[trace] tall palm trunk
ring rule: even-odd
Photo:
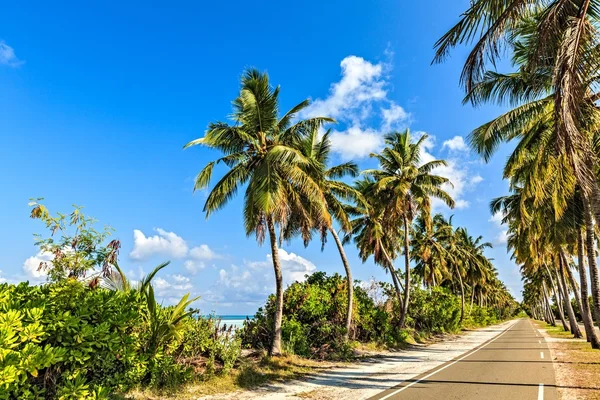
[[[584,198],[584,210],[586,234],[586,245],[587,255],[590,273],[591,292],[593,304],[592,314],[597,325],[600,327],[600,285],[599,281],[600,277],[596,260],[594,241],[594,222],[592,216],[591,208],[588,202]]]
[[[580,313],[583,317],[583,310],[582,301],[580,296],[580,292],[577,289],[577,284],[575,280],[574,276],[569,264],[567,255],[563,249],[561,249],[561,257],[563,261],[564,270],[567,274],[568,279],[568,283],[573,290],[574,295]],[[587,333],[587,327],[586,330]]]
[[[279,257],[277,240],[274,223],[270,215],[267,219],[267,223],[271,248],[276,284],[276,303],[274,321],[272,346],[269,353],[273,356],[281,355],[281,341],[282,327],[283,305],[283,286],[282,271]]]
[[[345,254],[342,243],[334,229],[331,227],[328,228],[333,237],[336,243],[346,273],[348,298],[347,304],[346,323],[346,331],[344,335],[344,340],[348,339],[350,333],[352,321],[353,299],[353,283],[352,274],[349,263]]]
[[[565,319],[563,310],[562,308],[561,297],[557,292],[556,286],[551,272],[546,263],[544,263],[544,266],[549,277],[554,296],[556,300],[559,317],[563,326],[564,330],[565,331],[569,331],[569,329]]]
[[[559,269],[556,270],[557,276],[557,280],[559,284],[559,290],[561,290],[563,295],[564,306],[567,311],[567,315],[569,320],[570,330],[574,337],[579,339],[582,335],[576,320],[574,312],[569,298],[568,287],[564,275],[564,266],[561,258],[559,256],[558,260],[559,264]]]
[[[388,264],[388,269],[392,278],[393,284],[397,298],[399,303],[400,309],[403,309],[403,303],[402,292],[397,274],[395,269],[393,265],[393,261],[383,246],[382,247],[382,251],[385,258]]]
[[[403,217],[404,227],[404,244],[405,266],[405,278],[404,297],[402,310],[400,318],[399,327],[404,328],[408,311],[409,302],[410,296],[410,249],[409,226],[409,219],[405,216]]]
[[[465,301],[464,286],[461,274],[457,263],[454,263],[455,269],[455,271],[458,277],[461,295],[461,308],[460,323],[462,324],[464,317]]]
[[[552,326],[556,326],[556,321],[552,312],[550,301],[549,301],[547,289],[545,281],[542,280],[543,290],[544,297],[547,309],[547,313],[549,321],[548,321]]]
[[[578,255],[578,267],[580,279],[580,287],[582,303],[582,317],[586,332],[587,341],[591,344],[592,348],[596,349],[600,349],[600,338],[597,334],[594,328],[591,312],[588,300],[588,286],[584,255],[584,243],[583,232],[579,230],[577,239]]]

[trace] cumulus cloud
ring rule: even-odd
[[[5,43],[5,42],[0,40],[0,65],[6,65],[12,67],[17,67],[23,64],[24,62],[18,59],[13,48]]]
[[[501,227],[502,225],[502,221],[504,217],[503,213],[501,212],[497,212],[491,216],[488,220],[488,222],[491,222],[495,224],[496,226]]]
[[[495,236],[494,240],[494,244],[499,244],[497,245],[505,244],[507,243],[508,235],[508,231],[506,230],[502,230]]]
[[[332,149],[344,159],[359,158],[365,158],[372,152],[378,150],[383,144],[382,136],[390,130],[399,128],[411,117],[404,109],[389,98],[387,88],[389,84],[385,71],[389,69],[389,65],[381,62],[376,64],[370,62],[361,57],[352,55],[345,58],[341,61],[341,80],[331,85],[328,96],[323,99],[317,99],[303,113],[303,117],[314,116],[329,116],[335,118],[344,126],[344,130],[337,130],[332,133]],[[379,127],[374,128],[366,127],[374,119],[380,120]]]
[[[430,173],[444,177],[449,179],[449,183],[443,185],[443,189],[455,200],[455,209],[462,209],[470,207],[470,202],[464,197],[470,192],[484,179],[480,176],[474,173],[470,168],[470,164],[465,162],[464,157],[458,157],[453,155],[444,159],[448,165],[437,167]],[[429,135],[423,144],[423,150],[421,153],[421,160],[423,164],[439,158],[434,155],[436,144],[435,136]],[[442,201],[437,199],[433,199],[432,203],[433,209],[438,209],[446,207]],[[414,132],[415,139],[420,138],[426,132]],[[447,141],[441,146],[443,150]]]
[[[343,132],[333,131],[330,137],[331,139],[332,148],[338,152],[344,160],[348,160],[356,158],[363,158],[367,157],[373,152],[377,151],[383,145],[383,138],[381,133],[372,129],[362,129],[358,126],[352,126]]]
[[[193,260],[186,260],[183,265],[187,272],[188,272],[193,275],[196,275],[198,272],[206,267],[205,263],[201,261]]]
[[[505,227],[502,222],[504,215],[502,212],[497,212],[491,216],[488,220],[488,222],[492,222],[496,227],[502,229],[498,233],[494,238],[494,244],[501,245],[507,243],[508,235],[508,231]]]
[[[443,144],[442,148],[446,148],[452,151],[464,151],[468,153],[469,149],[464,140],[462,136],[456,136],[451,139],[444,141]]]
[[[166,300],[170,303],[177,303],[185,294],[193,292],[194,287],[189,278],[179,274],[175,274],[164,277],[155,277],[152,282],[153,287],[157,296]]]
[[[23,270],[28,279],[39,282],[45,280],[47,276],[47,271],[40,268],[41,263],[46,263],[50,268],[52,264],[53,255],[48,252],[39,251],[35,256],[32,256],[26,259],[22,267]]]
[[[232,265],[227,269],[223,268],[219,272],[219,277],[213,288],[203,294],[205,300],[218,303],[223,306],[239,304],[256,305],[262,304],[270,293],[274,293],[275,287],[271,255],[267,255],[265,260],[259,261],[245,261],[242,266]],[[281,264],[284,286],[288,286],[292,283],[305,280],[305,275],[310,275],[316,270],[316,266],[310,261],[294,253],[289,253],[283,249],[279,249],[279,256]]]
[[[194,247],[190,249],[186,241],[175,233],[166,231],[160,228],[153,229],[158,234],[151,236],[147,236],[140,230],[134,230],[134,248],[130,253],[130,257],[135,260],[146,260],[156,255],[179,259],[188,258],[184,263],[184,267],[189,270],[198,270],[204,267],[203,261],[211,260],[223,257],[213,251],[208,245],[204,244]]]
[[[153,236],[147,236],[140,230],[134,230],[134,247],[130,254],[130,258],[137,260],[145,260],[155,255],[159,255],[177,258],[182,258],[186,256],[188,252],[188,246],[184,239],[173,232],[168,232],[160,228],[153,229],[158,234]]]
[[[218,258],[222,257],[209,248],[209,246],[203,243],[202,245],[195,247],[190,250],[189,256],[196,260],[212,260]]]
[[[382,108],[383,129],[387,131],[391,129],[400,122],[403,122],[407,120],[409,116],[407,112],[400,106],[391,101],[390,109]]]
[[[353,56],[348,56],[341,61],[342,77],[340,81],[335,83],[331,86],[329,96],[324,99],[318,99],[313,102],[309,109],[311,115],[318,115],[344,119],[350,115],[353,117],[358,113],[365,110],[373,101],[384,99],[387,95],[385,88],[386,83],[382,78],[383,68],[383,64],[373,64],[361,57]]]

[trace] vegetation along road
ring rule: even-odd
[[[501,399],[557,399],[555,377],[548,346],[545,340],[529,320],[521,319],[512,324],[493,338],[474,350],[417,377],[406,381],[371,398],[375,400],[400,399],[482,399],[488,398]]]

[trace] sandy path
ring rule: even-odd
[[[390,353],[386,353],[382,356],[362,361],[349,367],[337,368],[316,374],[303,380],[297,380],[273,384],[249,391],[242,391],[212,396],[201,397],[201,399],[221,400],[238,399],[246,400],[263,399],[271,400],[280,399],[329,399],[333,400],[350,399],[366,399],[382,391],[449,361],[489,340],[514,322],[511,321],[466,333],[450,340],[437,343],[424,347],[413,347],[406,350]]]

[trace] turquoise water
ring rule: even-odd
[[[247,318],[252,319],[252,316],[246,315],[216,315],[217,318],[221,318],[221,324],[225,324],[228,326],[232,325],[235,327],[242,327],[243,323],[246,319]],[[216,317],[213,314],[213,316],[209,316],[205,315],[204,318],[212,317]]]

